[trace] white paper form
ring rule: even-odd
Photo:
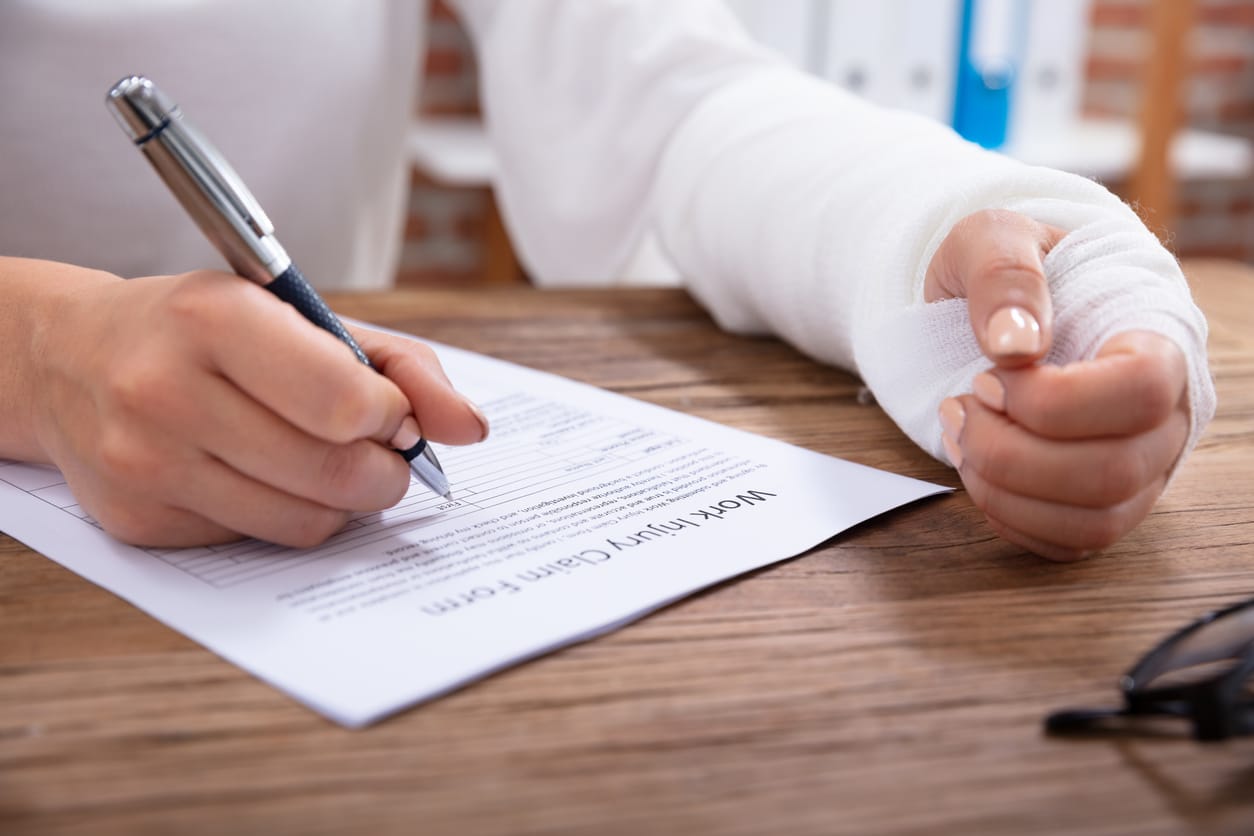
[[[455,497],[448,502],[415,482],[402,502],[388,511],[356,516],[341,533],[314,549],[292,550],[252,540],[213,548],[155,550],[129,547],[108,536],[80,509],[56,469],[0,461],[0,528],[342,725],[360,726],[531,657],[609,630],[706,586],[797,554],[872,516],[944,489],[715,424],[544,373],[448,347],[437,347],[447,372],[492,420],[492,438],[478,446],[438,448]]]

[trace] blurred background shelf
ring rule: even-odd
[[[1061,169],[1106,182],[1120,181],[1129,177],[1141,156],[1142,139],[1138,126],[1130,120],[1085,118],[1054,133],[1013,139],[1001,150],[1008,155],[1027,163]],[[1241,137],[1194,129],[1177,131],[1172,140],[1170,155],[1172,177],[1179,179],[1238,179],[1250,177],[1254,170],[1254,143]]]
[[[1142,207],[1147,221],[1180,256],[1223,256],[1254,263],[1254,0],[992,0],[1027,4],[1029,26],[1049,33],[1049,45],[1022,55],[1022,83],[1047,87],[1049,102],[1038,99],[1034,117],[1014,116],[1003,152],[1030,163],[1048,165],[1097,179]],[[521,275],[490,191],[496,163],[479,121],[476,70],[472,47],[455,17],[442,0],[434,0],[423,88],[410,145],[415,170],[406,245],[397,279],[401,285],[513,280]],[[877,38],[903,38],[913,59],[907,75],[886,87],[863,89],[872,98],[906,90],[907,105],[943,120],[949,118],[934,89],[924,104],[924,87],[949,83],[947,73],[930,71],[926,62],[938,60],[932,47],[920,47],[933,29],[939,38],[957,37],[956,12],[963,0],[729,0],[751,34],[807,70],[848,86],[869,84],[850,52],[892,52],[876,40],[870,51],[856,38],[832,41],[850,15],[870,15],[869,8],[895,7],[895,24],[880,23]],[[952,26],[922,25],[914,14],[947,15]]]
[[[1142,142],[1137,125],[1129,120],[1085,118],[1051,133],[1014,139],[1000,151],[1026,163],[1053,167],[1103,181],[1120,181],[1129,176],[1140,157]],[[431,179],[448,186],[490,187],[496,168],[496,159],[480,120],[472,117],[426,118],[415,123],[408,138],[412,162]],[[1246,178],[1254,174],[1254,144],[1246,138],[1188,128],[1177,133],[1172,141],[1171,162],[1173,176],[1181,179],[1204,178],[1211,179]]]
[[[408,139],[408,146],[412,163],[423,173],[439,183],[448,186],[485,187],[490,185],[496,169],[496,157],[490,145],[481,119],[471,116],[422,117],[412,124]]]

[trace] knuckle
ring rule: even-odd
[[[1023,472],[1023,457],[1019,448],[1004,431],[995,431],[987,434],[982,440],[981,469],[992,477],[1000,479],[1007,475]]]
[[[958,227],[966,234],[972,235],[987,236],[1001,229],[1020,226],[1022,216],[1010,210],[1004,209],[991,208],[976,211],[966,216],[959,222]]]
[[[194,336],[216,334],[222,319],[226,298],[233,295],[229,285],[223,287],[213,274],[206,271],[184,274],[167,294],[165,316],[182,333]]]
[[[349,518],[349,512],[324,507],[310,506],[301,512],[286,515],[283,529],[275,533],[271,542],[294,548],[310,548],[320,545],[344,527]]]
[[[150,447],[135,434],[121,427],[114,427],[102,432],[97,441],[96,456],[99,467],[107,482],[125,485],[145,485],[155,483],[163,469],[161,459],[153,454]]]
[[[1160,365],[1154,358],[1138,357],[1132,372],[1132,384],[1126,402],[1126,408],[1134,418],[1137,425],[1147,429],[1165,421],[1174,410],[1182,394],[1174,389]]]
[[[1044,282],[1044,277],[1039,260],[1034,260],[1026,253],[1005,249],[991,251],[979,266],[985,276],[1000,281],[1013,277],[1014,279]]]
[[[346,498],[353,496],[365,486],[366,480],[356,446],[335,444],[326,447],[320,463],[318,474],[320,483],[330,489],[331,496]],[[338,504],[350,504],[341,500]]]
[[[1146,480],[1145,463],[1137,456],[1122,453],[1109,456],[1100,463],[1095,474],[1095,498],[1105,506],[1114,506],[1131,498],[1140,492]]]
[[[981,228],[990,226],[994,226],[1006,215],[1006,210],[989,208],[976,211],[967,216],[964,220],[965,224]]]
[[[1083,401],[1082,381],[1064,370],[1057,373],[1047,373],[1037,376],[1031,386],[1022,387],[1015,392],[1016,415],[1033,431],[1049,437],[1064,436],[1076,430],[1075,404]]]
[[[388,374],[394,374],[398,379],[415,380],[425,380],[431,378],[440,379],[443,375],[442,365],[435,351],[423,342],[405,346],[405,351],[398,353],[392,359]]]
[[[321,463],[319,477],[332,504],[337,507],[359,511],[375,511],[392,506],[404,496],[409,484],[408,469],[402,457],[385,451],[373,442],[362,441],[347,445],[334,445],[328,448]]]
[[[290,308],[252,282],[239,281],[237,277],[211,270],[200,270],[178,276],[165,295],[162,318],[181,340],[198,344],[223,340],[223,333],[230,333],[239,321],[239,311],[246,306],[268,305],[274,309],[271,315],[281,315]]]
[[[379,421],[378,410],[366,387],[362,386],[351,386],[336,394],[331,401],[331,406],[326,416],[324,431],[327,440],[338,445],[344,445],[369,435]]]
[[[439,363],[438,357],[434,349],[426,343],[422,342],[414,342],[413,345],[406,345],[407,353],[424,365],[437,364]]]
[[[127,414],[151,416],[161,414],[168,403],[175,381],[175,375],[172,368],[160,355],[153,353],[129,358],[127,362],[112,371],[106,383],[109,399]]]

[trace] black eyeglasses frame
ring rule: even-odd
[[[1191,721],[1193,737],[1198,741],[1213,742],[1254,733],[1254,698],[1245,683],[1254,675],[1254,631],[1241,651],[1240,661],[1216,675],[1186,683],[1153,688],[1138,685],[1154,678],[1163,658],[1185,639],[1212,624],[1254,607],[1254,597],[1207,614],[1170,634],[1143,656],[1118,682],[1125,706],[1118,709],[1067,709],[1051,713],[1046,719],[1045,728],[1050,734],[1071,734],[1099,729],[1105,721],[1116,718],[1164,716],[1185,718]]]

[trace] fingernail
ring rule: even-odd
[[[415,418],[411,415],[404,418],[400,426],[389,443],[394,449],[403,451],[408,450],[420,441],[421,437],[419,426]]]
[[[946,434],[955,440],[960,439],[965,421],[965,411],[960,401],[955,398],[948,398],[941,403],[939,410],[939,416]]]
[[[952,464],[955,469],[961,469],[963,461],[963,455],[961,450],[956,441],[950,438],[949,433],[942,434],[942,442],[946,452]]]
[[[1036,319],[1029,311],[1017,306],[1012,306],[999,309],[988,319],[987,332],[990,348],[995,354],[1009,356],[1037,354],[1041,347],[1041,335],[1040,326]]]
[[[1006,394],[1004,385],[997,377],[986,372],[976,376],[972,383],[973,393],[982,404],[997,412],[1004,412],[1006,407]]]
[[[951,462],[955,468],[960,468],[963,461],[963,455],[958,443],[965,423],[965,411],[960,401],[955,398],[948,398],[941,403],[939,410],[939,415],[944,431],[942,437],[942,443]]]
[[[490,425],[486,416],[476,404],[463,396],[463,400],[480,425],[481,429],[481,435],[479,441],[482,442],[488,438],[490,431]]]

